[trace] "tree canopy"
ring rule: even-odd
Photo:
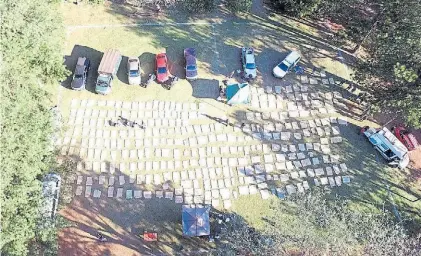
[[[402,226],[390,219],[391,213],[360,212],[352,210],[347,201],[339,198],[326,200],[324,194],[315,190],[310,194],[304,194],[289,198],[276,204],[272,213],[262,217],[265,222],[265,226],[258,230],[251,228],[240,216],[234,216],[221,236],[224,245],[217,249],[215,255],[267,255],[309,255],[313,256],[322,255],[363,255],[378,256],[393,255],[398,256],[419,255],[421,251],[419,244],[421,236],[410,236]]]
[[[373,102],[379,107],[391,107],[398,111],[402,111],[401,115],[406,118],[407,123],[417,128],[421,128],[421,19],[421,6],[419,2],[412,0],[404,0],[402,1],[385,1],[382,6],[375,29],[367,42],[364,46],[368,54],[367,58],[357,65],[356,79],[367,88],[370,90],[373,96]]]
[[[371,94],[370,103],[379,111],[390,110],[394,112],[399,111],[399,117],[403,117],[408,124],[416,128],[421,128],[421,15],[421,3],[417,0],[404,0],[400,1],[382,0],[369,1],[365,0],[343,0],[339,1],[333,0],[322,1],[316,0],[271,0],[275,8],[290,15],[309,18],[311,22],[317,23],[326,21],[339,25],[342,29],[328,33],[330,42],[344,48],[351,46],[356,49],[360,49],[361,44],[364,53],[355,67],[355,81]]]
[[[6,255],[26,255],[29,241],[34,238],[37,222],[41,188],[40,177],[46,172],[50,171],[52,154],[50,137],[52,132],[52,127],[50,106],[52,105],[47,89],[50,85],[57,86],[57,81],[64,76],[65,72],[61,49],[64,36],[61,19],[54,3],[42,0],[6,0],[1,3],[1,46],[2,62],[0,87],[1,91],[1,134],[0,139],[1,185],[0,189],[1,205],[2,232],[0,241],[1,251]]]

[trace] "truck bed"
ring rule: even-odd
[[[114,69],[117,61],[120,61],[121,55],[119,51],[115,49],[110,49],[106,51],[105,52],[102,58],[102,59],[98,68],[98,73],[112,74],[116,71]]]

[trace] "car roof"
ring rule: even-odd
[[[398,140],[386,127],[382,127],[384,128],[375,134],[377,138],[389,148],[401,159],[402,159],[404,155],[408,152],[407,148],[403,145],[403,143]]]
[[[139,61],[138,58],[132,57],[128,59],[130,70],[136,70],[138,69],[138,65]]]
[[[166,63],[165,58],[166,60],[166,54],[164,53],[160,53],[159,55],[158,53],[156,57],[157,65],[165,65]]]
[[[190,55],[196,56],[196,53],[195,48],[187,48],[185,49],[184,50],[185,54]]]
[[[84,66],[85,65],[86,57],[79,57],[77,61],[77,66]]]
[[[186,64],[188,65],[192,65],[196,63],[196,58],[194,56],[188,55],[186,57]]]
[[[254,63],[255,62],[255,58],[254,54],[246,54],[246,62],[249,63]]]
[[[80,75],[84,73],[85,67],[86,66],[77,65],[76,67],[75,74],[79,74],[77,75],[81,74]]]
[[[299,53],[297,51],[293,51],[291,52],[287,55],[287,56],[284,61],[285,61],[291,64],[295,62],[297,59],[301,57]]]

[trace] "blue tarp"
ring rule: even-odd
[[[226,87],[226,91],[227,103],[231,105],[238,104],[246,104],[250,102],[250,88],[248,84],[246,83],[242,83],[244,84],[233,84],[229,85]]]
[[[210,223],[209,218],[210,206],[198,207],[191,207],[187,205],[182,205],[182,221],[183,235],[188,236],[201,236],[210,235]]]

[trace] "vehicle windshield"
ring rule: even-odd
[[[395,155],[392,151],[391,149],[387,149],[389,150],[385,151],[386,156],[390,157],[388,158],[393,158]]]
[[[157,73],[163,74],[161,73],[166,73],[167,71],[166,67],[159,67],[157,71],[159,72]]]
[[[246,63],[246,69],[255,69],[255,63]]]
[[[186,68],[186,70],[191,71],[195,71],[196,70],[196,66],[194,65],[188,65]]]
[[[83,77],[82,74],[75,74],[75,78],[78,79],[82,78]]]
[[[138,70],[130,70],[129,74],[131,78],[132,77],[138,77],[139,75],[139,74]]]
[[[98,79],[97,85],[103,87],[108,87],[108,77],[103,76],[99,76]]]
[[[282,70],[286,72],[288,71],[288,67],[289,66],[285,65],[283,62],[279,64],[278,67]]]

